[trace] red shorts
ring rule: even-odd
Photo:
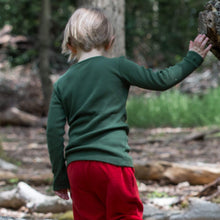
[[[73,203],[74,220],[117,220],[121,219],[126,220],[143,220],[143,206],[141,201],[139,195],[133,168],[129,167],[122,167],[113,165],[106,163],[94,161],[77,161],[69,164],[67,169],[71,192],[71,196]]]

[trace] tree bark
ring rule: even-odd
[[[112,1],[108,0],[77,0],[77,7],[97,7],[103,9],[103,10],[105,14],[111,22],[115,30],[115,36],[116,36],[114,44],[112,49],[109,54],[109,56],[113,57],[114,56],[121,56],[125,55],[125,0],[117,0]]]
[[[50,34],[50,0],[42,0],[42,13],[40,17],[39,41],[39,74],[41,81],[44,99],[44,109],[43,114],[47,114],[49,107],[50,99],[52,91],[52,83],[50,79],[49,60],[49,56]]]
[[[213,0],[215,1],[210,1],[208,2],[204,11],[200,12],[199,17],[199,25],[198,29],[199,33],[204,34],[206,34],[209,39],[209,43],[213,44],[212,45],[211,51],[220,61],[220,1],[218,0]]]

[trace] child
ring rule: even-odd
[[[123,57],[109,58],[102,56],[106,51],[110,50],[114,41],[114,32],[112,26],[102,12],[98,9],[90,9],[82,8],[75,11],[66,25],[62,48],[64,53],[70,53],[70,59],[75,58],[78,62],[70,67],[68,71],[55,83],[50,105],[48,117],[47,134],[48,146],[54,179],[53,188],[56,194],[64,199],[69,199],[67,191],[70,190],[73,206],[74,220],[90,220],[143,219],[143,206],[138,193],[131,156],[129,154],[127,139],[129,129],[126,123],[126,102],[130,85],[133,85],[147,89],[160,91],[168,89],[181,81],[196,69],[202,62],[212,45],[206,46],[208,39],[203,35],[198,35],[195,40],[190,42],[189,51],[184,59],[179,63],[167,69],[155,72],[140,66]],[[64,127],[67,119],[69,126],[69,142],[64,151]]]

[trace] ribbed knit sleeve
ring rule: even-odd
[[[64,112],[59,93],[55,84],[51,99],[48,116],[47,131],[47,139],[48,149],[52,166],[52,171],[54,175],[53,189],[56,191],[56,190],[67,189],[69,188],[69,183],[67,175],[66,166],[64,156],[64,139],[63,137],[65,132],[64,128],[65,126],[66,120]]]
[[[148,69],[142,66],[137,65],[137,64],[122,57],[120,58],[119,65],[121,77],[129,84],[132,85],[147,89],[154,90],[162,91],[168,89],[177,84],[190,74],[199,66],[200,66],[203,61],[203,59],[200,55],[193,51],[189,51],[184,59],[180,62],[175,65],[170,67],[163,70],[155,71],[155,73],[152,69]]]

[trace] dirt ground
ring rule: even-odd
[[[161,128],[156,129],[130,129],[129,142],[131,148],[131,152],[134,162],[142,162],[163,160],[164,161],[175,162],[194,165],[204,163],[220,165],[220,133],[216,133],[204,136],[202,140],[193,140],[186,143],[181,142],[182,139],[194,133],[200,133],[212,130],[213,128]],[[0,138],[2,147],[6,157],[11,159],[15,164],[19,166],[21,170],[31,175],[36,174],[41,174],[51,172],[51,168],[48,155],[46,143],[45,128],[10,127],[0,127]],[[165,193],[170,196],[181,196],[198,192],[202,190],[204,186],[191,186],[187,183],[180,185],[166,185],[162,186],[156,182],[150,181],[145,183],[145,189],[140,191],[143,202],[148,202],[148,194],[157,192],[161,193]],[[44,185],[42,186],[32,186],[36,189],[42,192],[42,193],[51,194],[51,185]],[[8,216],[18,215],[19,212],[15,212],[1,208],[0,209],[0,216]],[[8,188],[7,182],[0,181],[1,191]],[[24,210],[20,210],[22,213]]]

